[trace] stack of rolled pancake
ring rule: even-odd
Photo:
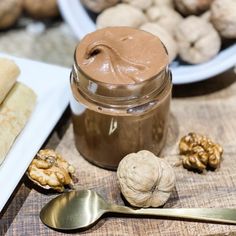
[[[12,61],[4,58],[0,58],[0,165],[4,160],[7,154],[14,142],[16,138],[23,129],[32,112],[34,107],[36,103],[36,96],[34,92],[29,88],[25,85],[21,83],[16,81],[20,73],[19,67]]]

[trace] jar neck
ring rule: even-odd
[[[71,75],[71,83],[73,92],[76,99],[76,95],[81,96],[90,103],[94,103],[98,105],[103,107],[126,108],[132,107],[134,104],[141,105],[153,100],[161,93],[170,82],[170,72],[167,68],[159,73],[159,74],[147,80],[140,83],[119,85],[109,84],[94,80],[84,73],[78,66],[79,65],[74,64]]]

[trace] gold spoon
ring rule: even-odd
[[[136,215],[144,215],[166,217],[180,219],[185,219],[206,221],[222,223],[236,224],[236,209],[214,208],[184,208],[174,209],[160,208],[138,209],[134,209],[124,206],[116,205],[107,203],[102,197],[95,192],[90,190],[82,190],[80,191],[73,191],[65,193],[52,200],[44,206],[40,213],[40,218],[44,224],[52,228],[60,230],[72,230],[86,228],[92,225],[104,214],[109,212],[116,213]]]

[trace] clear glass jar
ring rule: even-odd
[[[170,71],[166,68],[157,75],[143,82],[125,85],[118,85],[103,83],[88,77],[81,69],[75,61],[71,75],[71,85],[73,96],[70,105],[71,105],[74,134],[76,147],[85,159],[101,167],[109,169],[116,169],[121,159],[127,154],[141,150],[148,150],[157,155],[159,154],[164,145],[166,137],[172,86]]]

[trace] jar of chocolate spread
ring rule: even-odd
[[[144,149],[159,154],[165,142],[167,131],[167,127],[172,85],[171,80],[171,75],[168,69],[168,56],[164,47],[159,38],[147,32],[136,29],[125,27],[112,27],[99,30],[85,36],[78,45],[75,52],[75,61],[71,75],[71,85],[73,96],[71,103],[71,107],[73,115],[73,123],[75,142],[78,151],[89,161],[99,166],[110,169],[116,169],[121,159],[129,153],[136,152]]]

